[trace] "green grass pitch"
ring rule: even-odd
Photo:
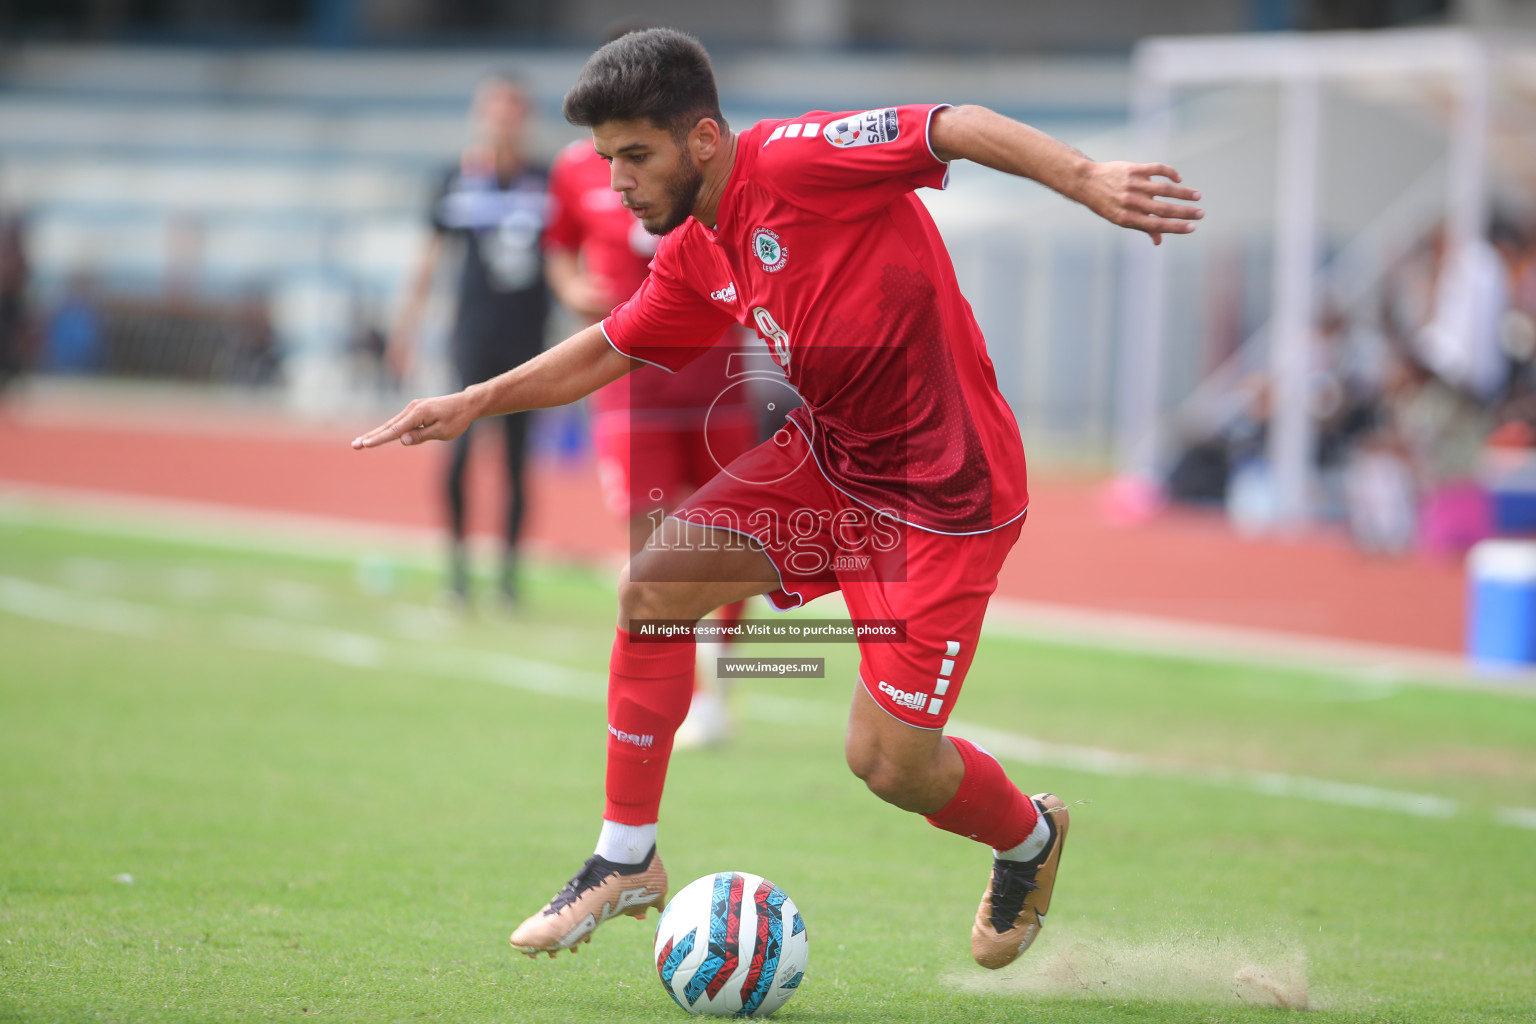
[[[589,854],[602,804],[603,683],[613,612],[608,573],[542,562],[530,571],[527,611],[456,618],[440,608],[432,559],[345,543],[312,552],[169,527],[152,537],[11,506],[0,517],[0,1021],[682,1021],[650,965],[651,920],[610,922],[580,955],[533,962],[507,949],[509,930],[548,898]],[[1526,695],[1025,641],[998,630],[984,641],[957,713],[1024,786],[1078,801],[1050,919],[1034,950],[996,975],[969,964],[967,930],[988,869],[987,852],[878,802],[843,767],[840,738],[855,667],[854,647],[827,644],[828,679],[737,682],[738,741],[724,750],[675,755],[660,843],[675,889],[701,874],[730,868],[765,874],[791,893],[808,921],[812,956],[804,987],[775,1018],[788,1021],[1532,1022],[1536,1011],[1536,703]],[[813,654],[803,645],[752,653]]]

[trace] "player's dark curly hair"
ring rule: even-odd
[[[563,114],[571,124],[592,127],[615,121],[647,120],[679,141],[703,118],[711,118],[726,127],[708,54],[700,42],[688,34],[666,27],[628,33],[606,44],[591,56],[564,100]]]

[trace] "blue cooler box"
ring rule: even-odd
[[[1536,541],[1490,540],[1478,543],[1471,550],[1468,563],[1468,652],[1475,662],[1490,667],[1508,667],[1536,664]]]
[[[1495,533],[1503,536],[1536,534],[1536,454],[1527,449],[1488,449],[1483,452],[1478,476],[1481,484],[1489,494]]]
[[[1527,534],[1536,533],[1536,490],[1518,489],[1492,490],[1494,529],[1503,534]]]

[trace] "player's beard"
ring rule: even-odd
[[[703,186],[704,176],[702,168],[692,160],[690,155],[685,148],[680,154],[676,170],[664,185],[664,192],[668,205],[664,219],[656,224],[642,220],[642,224],[649,233],[659,236],[667,234],[683,224],[692,213]]]

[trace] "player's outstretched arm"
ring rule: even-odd
[[[592,325],[529,361],[494,378],[449,395],[413,401],[390,421],[351,441],[353,449],[374,448],[397,440],[408,445],[428,440],[451,440],[461,435],[478,418],[568,404],[621,377],[642,364],[614,350],[598,325]]]
[[[1165,233],[1191,233],[1204,210],[1168,200],[1198,201],[1201,193],[1183,185],[1176,169],[1162,163],[1096,162],[1043,132],[979,106],[943,107],[934,114],[930,127],[930,143],[941,160],[966,159],[1015,175],[1033,179],[1084,205],[1116,225],[1146,232],[1157,245]]]

